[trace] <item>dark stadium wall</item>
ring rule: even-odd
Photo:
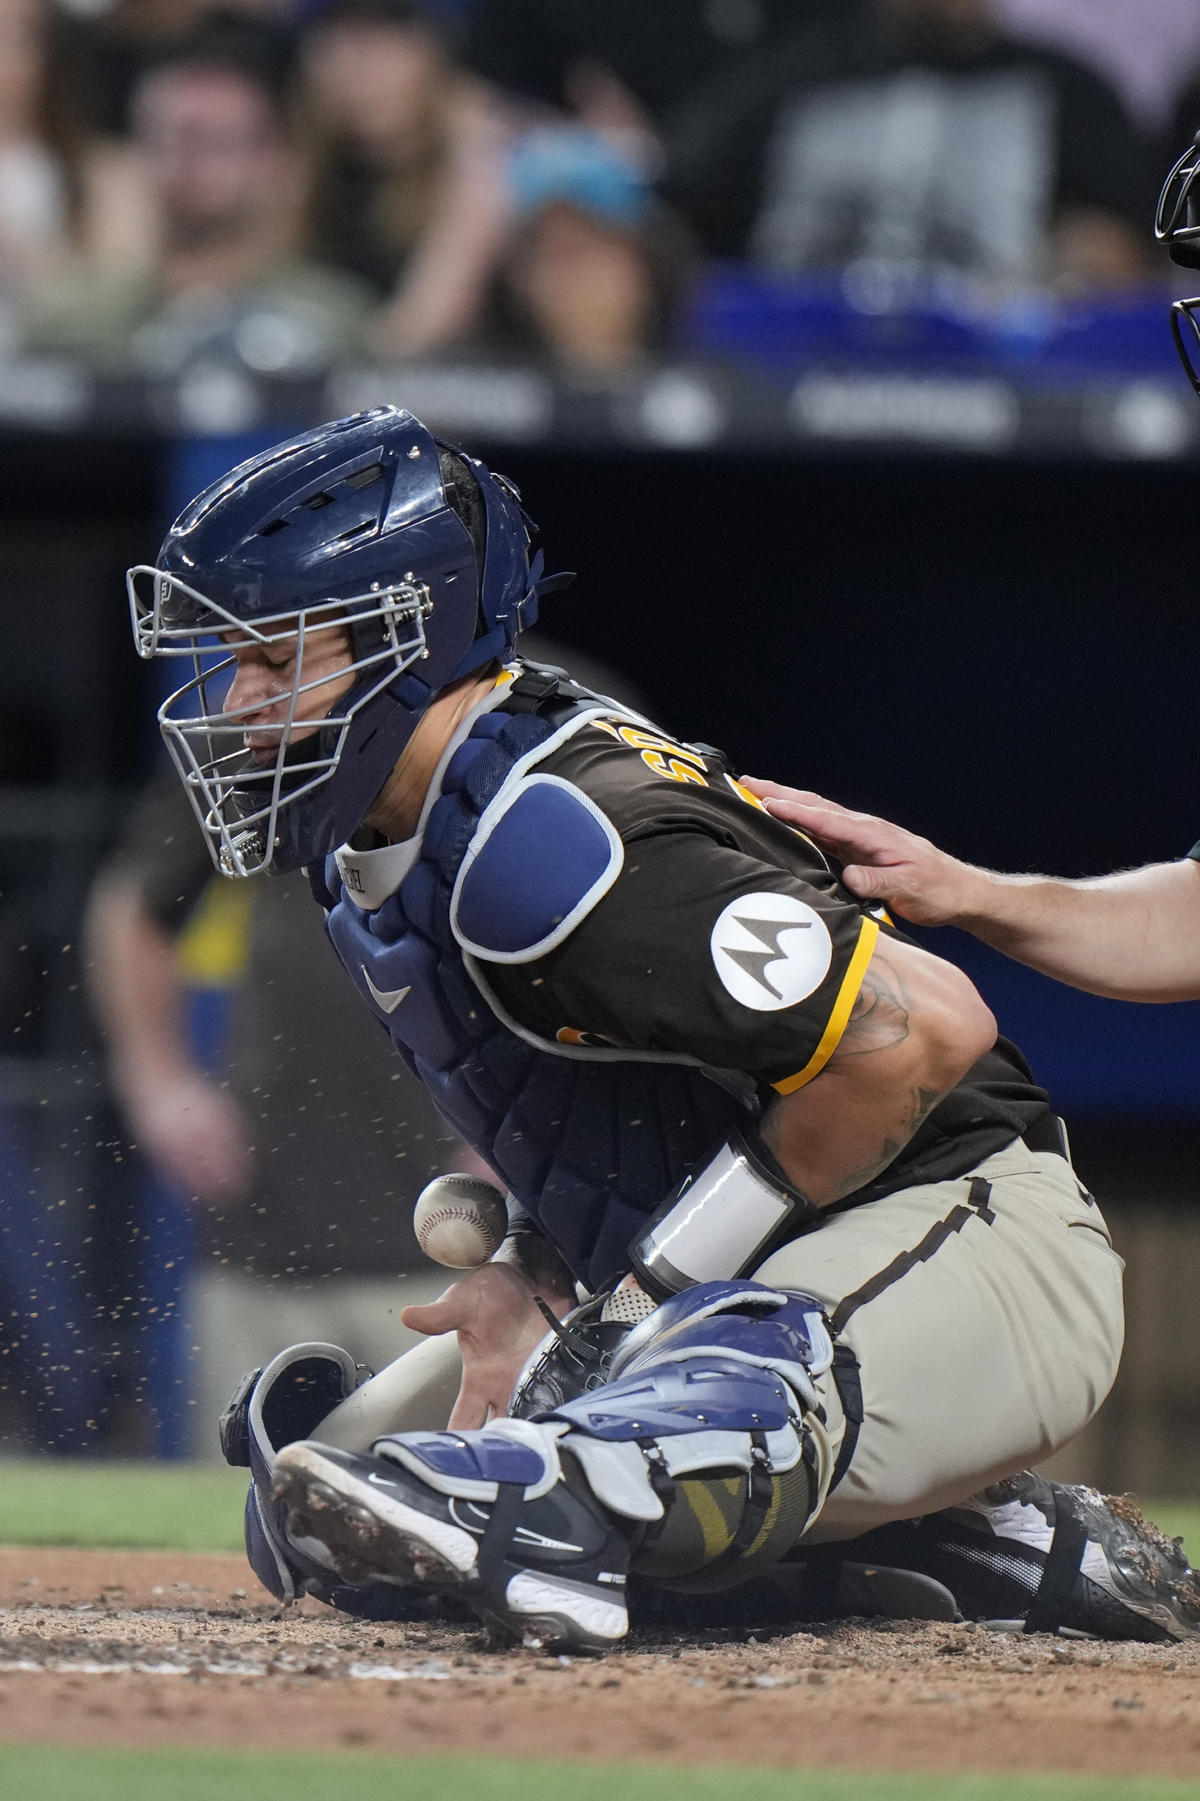
[[[817,788],[853,805],[889,814],[966,856],[997,867],[1082,875],[1184,854],[1200,835],[1195,769],[1195,630],[1200,528],[1190,468],[1087,463],[1015,467],[965,459],[611,458],[495,453],[544,527],[552,565],[579,569],[577,585],[553,606],[555,636],[628,668],[672,730],[722,744],[739,768]],[[1200,1108],[1200,1004],[1144,1009],[1072,994],[954,934],[953,946],[1062,1107],[1078,1114],[1194,1115]]]

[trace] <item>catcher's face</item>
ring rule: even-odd
[[[222,635],[237,665],[225,704],[226,717],[241,721],[245,746],[254,762],[264,766],[274,761],[282,744],[294,744],[311,736],[354,682],[350,637],[339,613],[334,612],[307,617],[302,628],[297,618],[277,622],[268,639],[251,639],[232,631]]]

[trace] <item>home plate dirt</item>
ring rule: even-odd
[[[137,1746],[158,1743],[328,1749],[340,1744],[384,1752],[497,1754],[520,1757],[866,1766],[912,1769],[1016,1769],[1194,1777],[1200,1768],[1200,1645],[1128,1646],[998,1634],[970,1626],[865,1622],[761,1634],[643,1631],[605,1659],[565,1658],[517,1649],[496,1650],[473,1626],[358,1624],[308,1600],[283,1613],[259,1590],[240,1556],[104,1551],[0,1549],[0,1740]]]

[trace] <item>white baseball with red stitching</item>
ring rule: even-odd
[[[469,1174],[449,1174],[431,1181],[419,1195],[414,1210],[414,1229],[419,1246],[433,1261],[451,1268],[474,1268],[490,1259],[504,1238],[509,1220],[503,1196],[486,1180]]]

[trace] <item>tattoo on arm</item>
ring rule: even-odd
[[[864,1055],[892,1047],[908,1037],[910,1028],[908,1000],[901,980],[888,959],[877,952],[869,965],[838,1047],[838,1057]]]
[[[832,1198],[841,1199],[864,1186],[886,1168],[919,1130],[929,1115],[944,1097],[942,1091],[919,1086],[910,1093],[908,1106],[900,1122],[902,1136],[885,1138],[870,1161],[846,1173]]]

